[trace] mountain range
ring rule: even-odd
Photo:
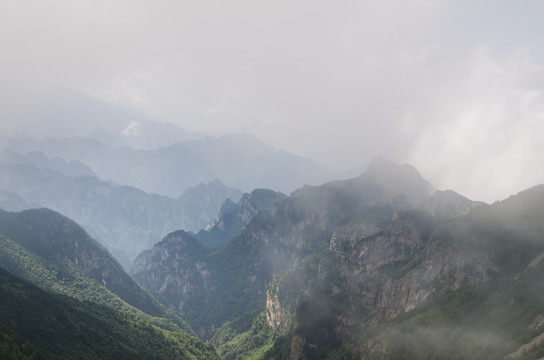
[[[453,359],[537,359],[544,355],[544,224],[544,184],[490,205],[470,200],[452,191],[437,191],[410,165],[397,165],[377,157],[364,174],[356,178],[303,187],[288,196],[261,188],[243,195],[237,203],[226,199],[217,218],[200,235],[182,230],[173,231],[140,257],[132,277],[149,292],[144,292],[106,251],[72,220],[45,208],[16,213],[0,211],[0,255],[2,303],[0,334],[12,352],[73,358],[88,351],[94,358],[106,358],[119,351],[139,358],[170,358],[178,354],[183,358],[260,359],[409,359],[430,358]],[[67,343],[56,338],[76,343],[74,353],[66,355]],[[149,339],[147,344],[134,342],[142,336]],[[48,328],[52,335],[36,336]],[[203,245],[207,237],[219,241]],[[208,344],[192,336],[193,332]]]
[[[132,186],[148,192],[177,198],[187,189],[201,183],[208,183],[218,179],[228,186],[248,192],[256,188],[268,188],[288,193],[305,184],[317,184],[333,179],[336,175],[320,166],[315,161],[280,150],[262,142],[253,136],[241,134],[228,134],[217,138],[184,130],[171,123],[156,118],[140,110],[108,102],[71,89],[57,88],[33,92],[22,91],[0,94],[0,115],[5,119],[4,130],[0,135],[0,150],[10,149],[21,154],[37,151],[52,159],[60,158],[69,163],[74,160],[83,163],[102,179],[120,184]],[[276,176],[282,172],[290,176]]]
[[[288,193],[306,184],[318,184],[334,178],[334,174],[309,159],[276,149],[252,136],[240,134],[229,134],[218,138],[208,137],[197,140],[177,142],[171,145],[152,150],[135,150],[126,146],[107,145],[94,139],[86,137],[68,138],[47,138],[40,140],[32,138],[13,138],[6,140],[5,148],[23,154],[30,152],[41,152],[49,158],[61,158],[68,162],[76,160],[90,167],[95,174],[100,178],[135,187],[148,192],[177,198],[188,188],[200,183],[206,183],[219,179],[228,186],[248,192],[256,188],[268,188]],[[282,173],[290,176],[277,176]]]
[[[276,149],[248,135],[230,134],[218,138],[187,132],[133,109],[111,104],[71,91],[56,91],[36,97],[1,98],[2,110],[17,138],[2,136],[0,159],[0,288],[0,358],[78,359],[82,358],[203,359],[541,359],[544,352],[544,185],[538,185],[491,205],[473,201],[451,190],[437,191],[413,166],[396,164],[377,157],[362,175],[344,180],[310,160]]]
[[[243,193],[235,189],[228,188],[217,180],[207,184],[200,184],[187,190],[176,199],[149,193],[132,187],[118,185],[100,180],[79,163],[72,161],[69,166],[60,160],[56,161],[44,161],[48,158],[40,153],[32,153],[34,158],[43,159],[39,164],[29,161],[29,156],[16,156],[11,152],[12,163],[0,163],[0,204],[4,209],[13,211],[39,207],[45,207],[61,212],[81,224],[107,247],[122,263],[128,269],[137,255],[142,251],[150,248],[169,232],[182,228],[192,231],[198,231],[211,222],[217,215],[224,200],[229,199],[238,200]],[[63,169],[68,167],[82,169],[73,177],[56,171],[58,166],[44,166],[52,163],[61,164]]]
[[[144,267],[134,277],[170,309],[186,319],[200,336],[211,340],[223,358],[302,359],[382,358],[386,359],[437,358],[503,358],[511,354],[515,358],[531,358],[544,350],[542,341],[544,308],[541,289],[544,284],[544,243],[542,238],[544,213],[544,186],[539,186],[492,205],[471,201],[451,191],[437,191],[409,165],[400,166],[377,158],[362,177],[301,188],[288,198],[257,214],[237,237],[214,249],[205,249],[195,237],[184,232],[172,233],[153,247]]]

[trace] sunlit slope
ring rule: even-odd
[[[166,329],[177,330],[181,328],[191,331],[185,322],[168,311],[151,296],[136,284],[113,257],[84,231],[81,227],[71,220],[53,211],[46,209],[36,209],[15,213],[0,211],[0,267],[49,291],[67,295],[82,301],[88,301],[107,306],[131,316],[149,322]]]
[[[0,269],[0,325],[1,353],[4,359],[24,359],[25,354],[34,359],[165,359],[219,359],[212,346],[205,344],[198,339],[180,331],[168,331],[108,307],[87,301],[82,301],[66,296],[47,292]]]

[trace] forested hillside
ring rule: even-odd
[[[180,331],[169,331],[110,308],[86,301],[80,301],[73,298],[47,292],[17,278],[0,268],[0,319],[3,329],[0,329],[0,353],[3,359],[114,359],[219,359],[212,346],[205,344],[197,338]]]
[[[0,211],[0,266],[2,270],[1,323],[9,343],[28,343],[59,358],[157,358],[169,359],[173,357],[206,359],[215,356],[215,350],[192,335],[192,331],[185,321],[169,311],[135,283],[112,256],[73,221],[47,208],[14,213]],[[14,275],[24,279],[33,284],[14,278]],[[149,340],[142,343],[142,337]]]

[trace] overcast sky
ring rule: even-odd
[[[187,129],[217,135],[233,132],[250,133],[273,145],[314,159],[334,171],[366,166],[372,157],[380,154],[394,161],[411,163],[439,189],[451,188],[476,200],[494,201],[544,181],[544,167],[541,158],[544,153],[544,1],[413,0],[391,1],[241,0],[149,1],[133,0],[0,0],[0,89],[63,86],[78,89],[102,99],[137,107]]]

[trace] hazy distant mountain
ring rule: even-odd
[[[140,110],[112,103],[98,99],[76,90],[65,88],[55,88],[34,92],[21,91],[3,94],[0,98],[0,115],[7,123],[11,136],[28,136],[40,138],[49,137],[91,137],[112,145],[126,145],[136,149],[153,149],[180,141],[200,138],[202,135],[189,133],[170,123],[158,120]]]
[[[208,359],[216,357],[212,348],[186,333],[191,331],[183,320],[169,312],[130,278],[108,252],[86,234],[84,230],[71,220],[48,209],[34,209],[18,213],[0,212],[0,275],[2,279],[0,287],[0,330],[9,330],[38,347],[60,358],[74,359],[90,357],[103,358],[155,358],[170,359],[181,354],[186,358]],[[6,273],[3,269],[40,287],[46,291],[42,291]],[[51,294],[47,291],[66,296]]]
[[[206,184],[200,184],[187,190],[176,199],[149,193],[132,187],[116,185],[102,181],[92,176],[67,176],[48,168],[41,169],[32,164],[0,164],[0,206],[6,210],[20,210],[31,207],[47,207],[67,215],[85,227],[105,245],[123,264],[127,269],[131,267],[133,259],[142,251],[150,248],[164,236],[170,232],[179,229],[197,232],[216,218],[222,203],[229,198],[237,201],[242,194],[239,190],[229,188],[217,181]]]
[[[91,176],[96,177],[96,176],[89,167],[76,160],[71,160],[68,164],[64,159],[57,157],[51,160],[41,152],[33,151],[29,152],[25,155],[15,152],[10,149],[5,149],[0,155],[0,163],[5,164],[32,164],[41,169],[50,169],[67,176]]]
[[[176,197],[188,188],[199,183],[205,183],[218,179],[228,186],[248,192],[256,188],[268,188],[288,193],[306,184],[319,184],[331,179],[335,176],[310,159],[297,156],[274,148],[249,135],[226,135],[219,138],[208,137],[200,140],[179,142],[159,149],[146,151],[107,145],[90,138],[74,138],[37,140],[28,138],[22,139],[11,139],[7,146],[20,153],[39,151],[51,158],[60,157],[68,161],[77,160],[89,166],[100,177],[121,184],[134,186],[147,192]]]

